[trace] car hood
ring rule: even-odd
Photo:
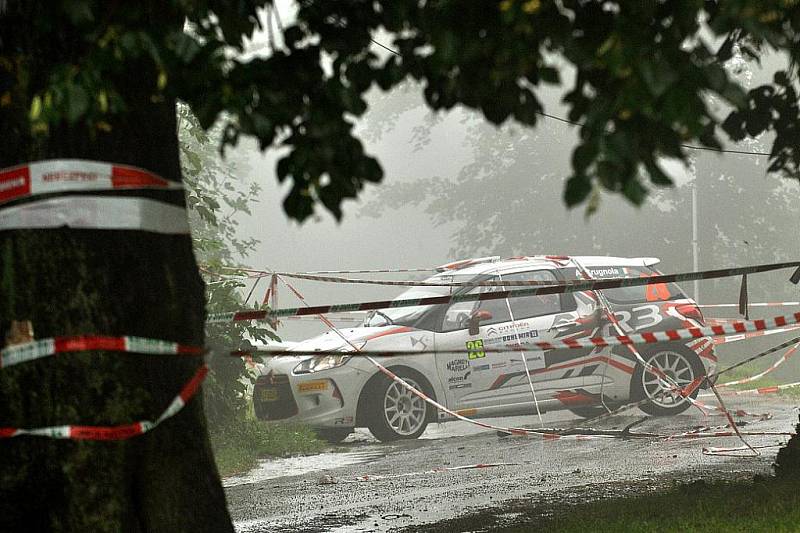
[[[388,325],[387,326],[340,329],[336,332],[331,331],[295,344],[288,350],[308,351],[312,350],[317,351],[333,350],[352,351],[356,349],[379,349],[389,346],[395,347],[399,336],[405,336],[418,330],[406,326]]]
[[[424,335],[431,333],[404,326],[391,325],[376,327],[362,327],[343,329],[338,330],[341,335],[331,331],[292,345],[286,351],[335,351],[350,352],[363,349],[375,350],[386,349],[403,349],[422,350],[431,344]],[[262,351],[260,355],[265,356],[265,364],[259,366],[260,373],[264,374],[272,370],[288,373],[301,361],[313,356],[308,355],[269,357],[267,352]],[[413,336],[415,332],[423,334],[415,336],[420,338],[407,340],[408,336]]]

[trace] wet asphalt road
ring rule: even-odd
[[[777,447],[763,450],[760,458],[734,458],[702,455],[702,446],[740,446],[736,438],[664,441],[607,439],[582,441],[566,440],[544,442],[530,437],[498,437],[496,433],[459,422],[430,426],[421,440],[389,444],[376,443],[365,431],[349,438],[348,442],[317,456],[267,461],[249,474],[224,480],[229,508],[238,532],[261,532],[386,531],[434,524],[489,508],[499,508],[525,498],[534,504],[549,501],[570,503],[589,497],[594,498],[621,492],[665,487],[676,480],[731,478],[770,473]],[[729,400],[729,407],[773,414],[772,420],[751,422],[740,428],[744,431],[792,431],[797,421],[797,410],[775,397],[740,398]],[[719,416],[705,418],[694,408],[674,418],[646,420],[633,431],[669,434],[685,431],[699,425],[723,425],[725,420]],[[570,413],[546,413],[544,425],[564,427],[579,423]],[[489,420],[500,425],[539,425],[534,416]],[[489,468],[428,472],[439,468],[469,465],[479,463],[513,463]],[[641,418],[635,415],[608,420],[604,428],[621,428]],[[748,437],[752,445],[784,443],[785,437]],[[366,482],[355,479],[366,475],[376,477]],[[333,484],[321,484],[322,477]]]

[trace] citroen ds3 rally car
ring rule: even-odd
[[[371,312],[359,327],[326,333],[295,345],[292,349],[341,353],[296,357],[275,357],[262,367],[254,387],[253,399],[256,416],[262,420],[303,422],[315,428],[324,437],[335,442],[344,438],[356,427],[366,427],[380,441],[415,438],[422,434],[429,422],[453,420],[383,374],[365,357],[351,356],[353,350],[422,351],[420,355],[376,357],[378,362],[449,409],[472,418],[536,414],[525,366],[531,378],[540,411],[567,409],[582,417],[591,417],[628,402],[649,399],[640,409],[651,415],[674,415],[688,408],[689,402],[644,368],[626,346],[547,350],[520,350],[533,342],[597,337],[618,334],[594,292],[585,291],[425,306],[389,308]],[[586,272],[594,279],[658,275],[653,268],[658,258],[564,257],[535,256],[501,260],[496,257],[467,260],[440,267],[428,282],[531,281],[551,283],[583,279]],[[667,330],[704,325],[701,312],[676,284],[659,284],[601,290],[624,333]],[[683,387],[715,369],[716,358],[710,338],[639,346],[641,356]],[[519,289],[513,286],[424,286],[410,288],[396,298],[401,299]],[[491,352],[514,347],[521,351]]]

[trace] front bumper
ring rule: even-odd
[[[355,427],[355,402],[345,401],[341,390],[334,379],[311,374],[298,376],[270,372],[257,379],[253,393],[254,410],[258,419],[269,421],[284,421],[301,422],[317,428],[332,427]]]

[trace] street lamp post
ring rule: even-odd
[[[692,243],[693,269],[695,272],[699,270],[698,234],[697,207],[697,175],[695,171],[695,176],[692,182],[692,203],[691,207],[692,211]],[[693,280],[694,297],[695,301],[699,303],[700,294],[699,291],[699,280]]]

